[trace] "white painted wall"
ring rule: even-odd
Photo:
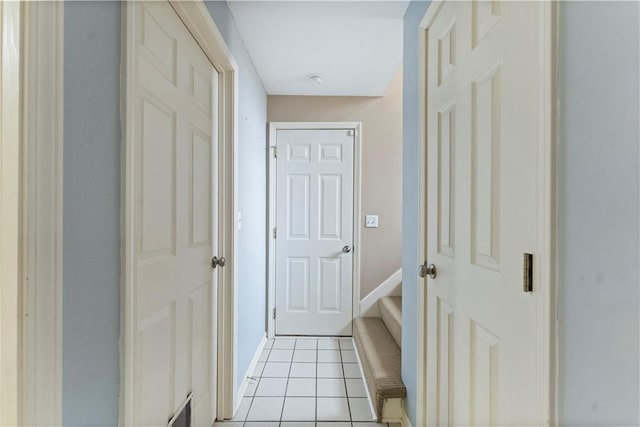
[[[559,242],[560,270],[558,300],[559,332],[559,422],[564,425],[639,425],[639,265],[639,160],[640,2],[560,2],[559,76],[560,80],[559,199]]]

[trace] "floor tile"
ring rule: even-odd
[[[265,364],[263,374],[262,372],[262,377],[276,377],[285,378],[289,376],[290,363],[276,362],[269,362]]]
[[[256,391],[255,396],[264,396],[273,397],[284,396],[287,386],[287,378],[266,378],[261,378],[261,379]]]
[[[349,422],[318,422],[316,427],[350,427],[353,425]]]
[[[296,342],[296,350],[300,349],[301,350],[316,350],[317,346],[317,340],[315,339],[297,339]]]
[[[272,347],[275,340],[274,339],[270,339],[266,341],[265,344],[264,348],[267,349],[273,348]]]
[[[300,350],[296,349],[293,355],[293,361],[296,362],[304,362],[315,363],[316,361],[316,351],[314,350]]]
[[[293,362],[291,366],[290,377],[301,378],[316,378],[316,363],[303,363]]]
[[[280,423],[276,421],[276,422],[255,421],[253,422],[246,422],[243,427],[279,427]]]
[[[358,361],[355,351],[349,350],[345,350],[347,351],[342,351],[342,362],[345,363],[357,363]]]
[[[242,427],[244,426],[244,422],[243,422],[224,421],[220,422],[214,422],[213,426],[216,427]]]
[[[351,411],[351,416],[353,421],[374,421],[375,418],[371,411],[369,400],[365,398],[349,398],[349,404]]]
[[[315,397],[288,397],[285,399],[284,410],[282,416],[282,420],[293,421],[311,421],[315,420]]]
[[[259,379],[255,378],[257,379],[249,379],[247,388],[245,391],[244,396],[252,396],[254,395],[258,385],[259,381]]]
[[[315,422],[283,422],[279,425],[282,427],[315,427]]]
[[[284,397],[255,397],[252,403],[247,417],[247,421],[279,421],[281,416],[284,399]]]
[[[343,379],[322,378],[318,378],[317,383],[317,397],[346,397],[345,384]]]
[[[270,349],[264,349],[259,357],[258,361],[262,362],[266,362],[270,351]]]
[[[346,398],[317,398],[317,421],[349,421],[350,419],[349,407]]]
[[[315,378],[289,378],[288,387],[287,385],[286,395],[289,396],[299,397],[316,396],[316,382]]]
[[[241,401],[240,405],[236,414],[232,417],[231,421],[243,421],[246,419],[252,400],[252,398],[248,397],[250,398],[244,397]]]
[[[335,350],[319,350],[318,353],[318,362],[321,363],[339,363],[341,362],[340,355],[339,351]]]
[[[275,349],[294,349],[296,341],[296,339],[294,338],[276,338],[274,342],[273,347]]]
[[[339,349],[339,345],[337,340],[327,339],[319,339],[318,342],[318,349],[321,350],[335,350]]]
[[[345,379],[346,384],[347,392],[348,397],[362,397],[367,398],[367,393],[363,379]]]
[[[355,363],[344,363],[343,366],[345,378],[362,378],[362,376],[359,364]]]
[[[283,349],[272,349],[270,353],[268,361],[271,362],[291,362],[293,354],[293,350]]]
[[[342,378],[343,374],[342,363],[318,363],[317,376],[319,378]]]
[[[340,348],[343,350],[349,349],[352,350],[354,349],[353,340],[350,338],[341,338],[340,340],[339,338]]]
[[[260,377],[262,374],[265,364],[264,362],[258,362],[256,365],[252,374],[252,376],[256,377]]]

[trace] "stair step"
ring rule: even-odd
[[[365,376],[366,383],[375,406],[378,423],[383,419],[382,410],[386,399],[405,398],[407,393],[401,378],[401,351],[382,320],[378,318],[361,318],[354,319],[353,328],[353,335]]]
[[[380,299],[378,302],[382,320],[394,339],[398,347],[402,347],[402,296],[388,296]]]

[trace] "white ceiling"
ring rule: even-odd
[[[279,95],[382,96],[402,61],[403,17],[409,2],[404,0],[378,1],[281,1],[265,0],[255,1],[233,0],[228,3],[244,42],[268,94]],[[317,85],[307,78],[315,73],[323,77],[323,84]]]

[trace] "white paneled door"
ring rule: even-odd
[[[218,247],[216,201],[219,170],[215,161],[217,148],[215,113],[218,74],[168,2],[135,2],[135,13],[128,15],[135,23],[135,76],[130,76],[134,89],[134,114],[132,199],[126,202],[133,204],[134,256],[130,320],[135,324],[129,347],[132,361],[126,380],[131,382],[132,393],[127,420],[136,426],[164,426],[192,392],[192,423],[199,426],[210,426],[215,416],[215,338],[217,271],[211,269],[211,259]]]
[[[543,61],[542,57],[544,2],[448,1],[432,6],[439,9],[427,27],[426,126],[426,250],[428,263],[435,264],[435,278],[426,278],[426,403],[427,424],[434,426],[536,426],[545,424],[542,360],[546,357],[541,346],[541,287],[536,270],[532,270],[533,289],[525,289],[524,253],[531,253],[536,267],[541,254],[540,166],[539,162],[545,130]]]
[[[345,129],[278,129],[276,136],[277,155],[276,192],[276,304],[275,333],[279,335],[351,335],[352,307],[354,156],[354,131]]]

